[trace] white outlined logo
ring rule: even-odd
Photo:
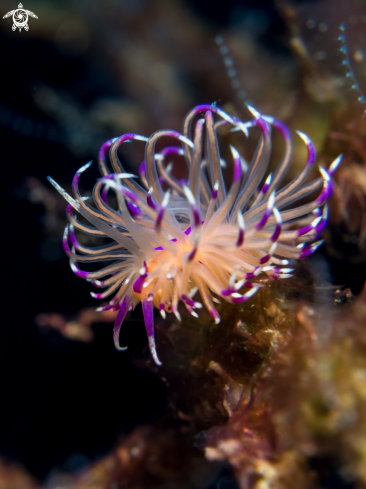
[[[3,16],[3,19],[13,16],[13,21],[12,30],[15,31],[18,27],[20,32],[23,27],[27,32],[29,30],[28,21],[28,16],[38,19],[38,18],[33,12],[24,9],[22,4],[20,3],[19,2],[18,9],[10,11]]]

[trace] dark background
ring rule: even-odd
[[[29,18],[29,32],[11,31],[11,19],[1,20],[0,35],[1,57],[0,130],[2,173],[2,312],[0,334],[1,399],[0,404],[0,454],[10,460],[21,461],[34,476],[42,479],[54,469],[74,470],[108,452],[122,433],[128,433],[139,424],[155,422],[167,413],[164,385],[158,378],[134,365],[133,360],[146,354],[146,339],[140,312],[135,312],[123,327],[123,344],[130,345],[127,353],[116,352],[112,340],[112,324],[94,324],[95,339],[92,343],[72,342],[55,330],[38,328],[34,318],[42,312],[58,312],[72,319],[81,308],[98,306],[90,296],[91,285],[73,275],[61,247],[62,228],[66,221],[62,214],[55,213],[57,220],[50,224],[45,201],[32,197],[32,182],[37,182],[54,194],[46,179],[48,174],[67,188],[75,171],[89,160],[96,160],[98,149],[104,140],[132,130],[147,135],[164,126],[179,130],[179,122],[192,105],[219,100],[221,104],[235,100],[235,93],[228,84],[220,56],[214,42],[215,35],[225,32],[240,44],[243,31],[252,39],[258,53],[278,59],[293,72],[287,80],[293,88],[297,84],[296,63],[287,43],[287,28],[274,1],[217,1],[191,0],[166,2],[151,0],[108,2],[42,2],[34,0],[23,5],[38,15],[38,20]],[[141,121],[141,129],[129,128],[127,120],[119,125],[98,113],[98,101],[107,98],[125,104],[131,114],[131,126]],[[93,167],[83,179],[84,188],[90,189],[97,176],[97,169]],[[130,49],[132,62],[144,62],[131,72],[131,65],[118,57]],[[161,74],[155,87],[151,83],[151,70],[158,61]],[[16,1],[1,5],[1,16],[15,7]],[[174,24],[180,27],[179,37],[173,37]],[[52,98],[55,94],[58,101],[52,109]],[[260,103],[254,91],[250,97]],[[168,20],[175,13],[179,19]],[[244,55],[248,46],[242,45]]]

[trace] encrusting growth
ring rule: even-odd
[[[305,257],[314,252],[323,241],[316,241],[327,222],[327,201],[332,191],[331,176],[342,159],[338,157],[327,170],[319,166],[321,177],[305,184],[315,162],[315,147],[306,135],[297,131],[307,148],[308,154],[305,168],[291,183],[279,189],[291,161],[292,145],[289,129],[274,118],[260,115],[253,107],[247,106],[254,118],[246,123],[231,116],[215,105],[199,105],[189,112],[183,122],[182,133],[171,130],[158,130],[149,139],[132,133],[105,142],[99,153],[99,166],[102,176],[93,189],[94,208],[80,195],[78,184],[80,176],[91,164],[83,166],[73,178],[73,198],[50,178],[51,182],[69,203],[67,210],[69,222],[64,232],[63,245],[75,274],[106,290],[91,295],[98,299],[113,298],[98,310],[118,309],[114,330],[114,343],[118,350],[126,349],[119,345],[120,328],[127,313],[141,301],[150,350],[155,362],[160,365],[154,338],[154,305],[163,317],[172,312],[179,318],[178,304],[181,300],[194,317],[203,305],[194,298],[198,292],[204,305],[217,323],[220,319],[214,304],[218,297],[234,304],[246,302],[265,282],[255,282],[260,273],[274,279],[291,277],[290,260]],[[237,150],[230,145],[234,171],[230,189],[226,188],[222,172],[225,163],[220,156],[217,134],[224,125],[232,132],[258,131],[260,139],[251,163],[247,165]],[[118,148],[125,142],[138,140],[145,143],[145,159],[140,168],[140,184],[135,181],[134,176],[125,172],[117,155]],[[271,153],[271,128],[280,131],[286,146],[284,157],[275,172],[264,180]],[[75,230],[114,241],[103,246],[92,248],[81,245],[75,235]],[[186,162],[188,178],[180,181],[174,177],[169,159],[172,154]],[[77,263],[107,261],[113,262],[99,271],[82,271]],[[162,137],[172,139],[180,145],[166,146],[160,153],[155,151],[156,142]],[[293,203],[318,190],[320,194],[311,202],[295,207]],[[110,206],[109,192],[114,192],[118,206],[117,210]],[[92,226],[81,223],[74,214],[74,209],[88,220]],[[111,174],[106,162],[108,151],[113,169]]]

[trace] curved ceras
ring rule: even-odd
[[[194,317],[203,304],[217,323],[220,319],[214,304],[218,297],[234,304],[246,302],[266,282],[256,281],[261,274],[274,279],[290,277],[293,269],[288,267],[290,260],[307,256],[315,251],[323,241],[316,241],[327,222],[327,201],[332,191],[331,177],[342,158],[337,158],[327,170],[319,166],[321,177],[305,183],[315,163],[315,149],[307,135],[297,131],[307,148],[308,156],[304,169],[292,182],[281,188],[281,183],[291,163],[292,147],[290,132],[284,124],[271,117],[262,116],[251,106],[247,106],[254,118],[246,123],[213,105],[199,105],[189,112],[183,121],[182,134],[172,130],[158,130],[149,138],[134,134],[128,134],[106,141],[99,152],[99,166],[102,176],[93,189],[94,208],[80,194],[78,186],[79,178],[89,165],[82,166],[73,179],[73,198],[51,179],[50,181],[69,203],[67,210],[69,222],[65,229],[63,244],[73,272],[105,291],[91,295],[99,300],[112,296],[109,303],[97,310],[119,310],[113,330],[116,349],[123,350],[119,343],[120,328],[127,313],[141,301],[150,350],[155,362],[160,365],[155,345],[153,308],[157,307],[164,319],[171,311],[179,320],[178,304],[180,300]],[[230,146],[233,168],[232,184],[226,188],[221,167],[226,164],[220,156],[217,133],[223,125],[233,132],[240,131],[247,135],[251,131],[259,131],[260,139],[251,162],[248,166],[235,147]],[[136,182],[133,175],[126,173],[117,155],[118,148],[127,141],[144,141],[146,158],[140,167],[140,183]],[[286,145],[282,160],[273,175],[265,177],[271,153],[271,129],[279,130]],[[75,229],[88,234],[111,239],[112,243],[92,248],[81,245],[75,235]],[[169,159],[172,154],[186,163],[188,178],[184,180],[175,179]],[[77,263],[107,261],[113,262],[98,271],[82,271]],[[161,137],[169,137],[180,145],[167,146],[157,154],[154,147]],[[320,189],[320,193],[313,201],[295,207],[295,202]],[[114,192],[118,205],[116,210],[109,203],[108,192]],[[74,214],[73,209],[85,217],[91,225],[82,224]],[[196,292],[200,295],[202,303],[195,300]],[[107,164],[108,152],[112,169]]]

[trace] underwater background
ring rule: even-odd
[[[142,488],[232,489],[239,488],[366,488],[366,186],[366,0],[263,1],[231,0],[79,0],[53,1],[31,0],[23,5],[39,18],[28,17],[29,30],[12,30],[12,16],[0,20],[1,67],[0,134],[3,175],[2,182],[3,307],[0,334],[1,395],[0,408],[0,489]],[[91,160],[95,162],[83,177],[82,189],[89,192],[99,175],[96,162],[99,149],[105,140],[131,131],[148,136],[161,127],[179,131],[183,117],[194,105],[214,103],[245,121],[248,116],[243,101],[308,135],[316,147],[319,163],[327,167],[341,152],[345,158],[336,173],[328,226],[322,233],[325,243],[315,254],[299,263],[294,277],[268,288],[243,306],[221,308],[222,322],[214,326],[207,315],[157,324],[157,344],[163,350],[164,364],[161,370],[150,361],[141,309],[132,312],[123,326],[122,343],[129,346],[127,352],[116,351],[112,339],[113,312],[96,313],[90,285],[70,272],[69,261],[62,248],[66,204],[46,180],[49,174],[68,191],[75,171]],[[305,149],[297,142],[289,178],[294,178],[303,166]],[[129,172],[136,173],[139,155],[131,146],[124,161]],[[17,8],[16,1],[2,0],[0,17]],[[282,142],[274,137],[273,166],[278,160]]]

